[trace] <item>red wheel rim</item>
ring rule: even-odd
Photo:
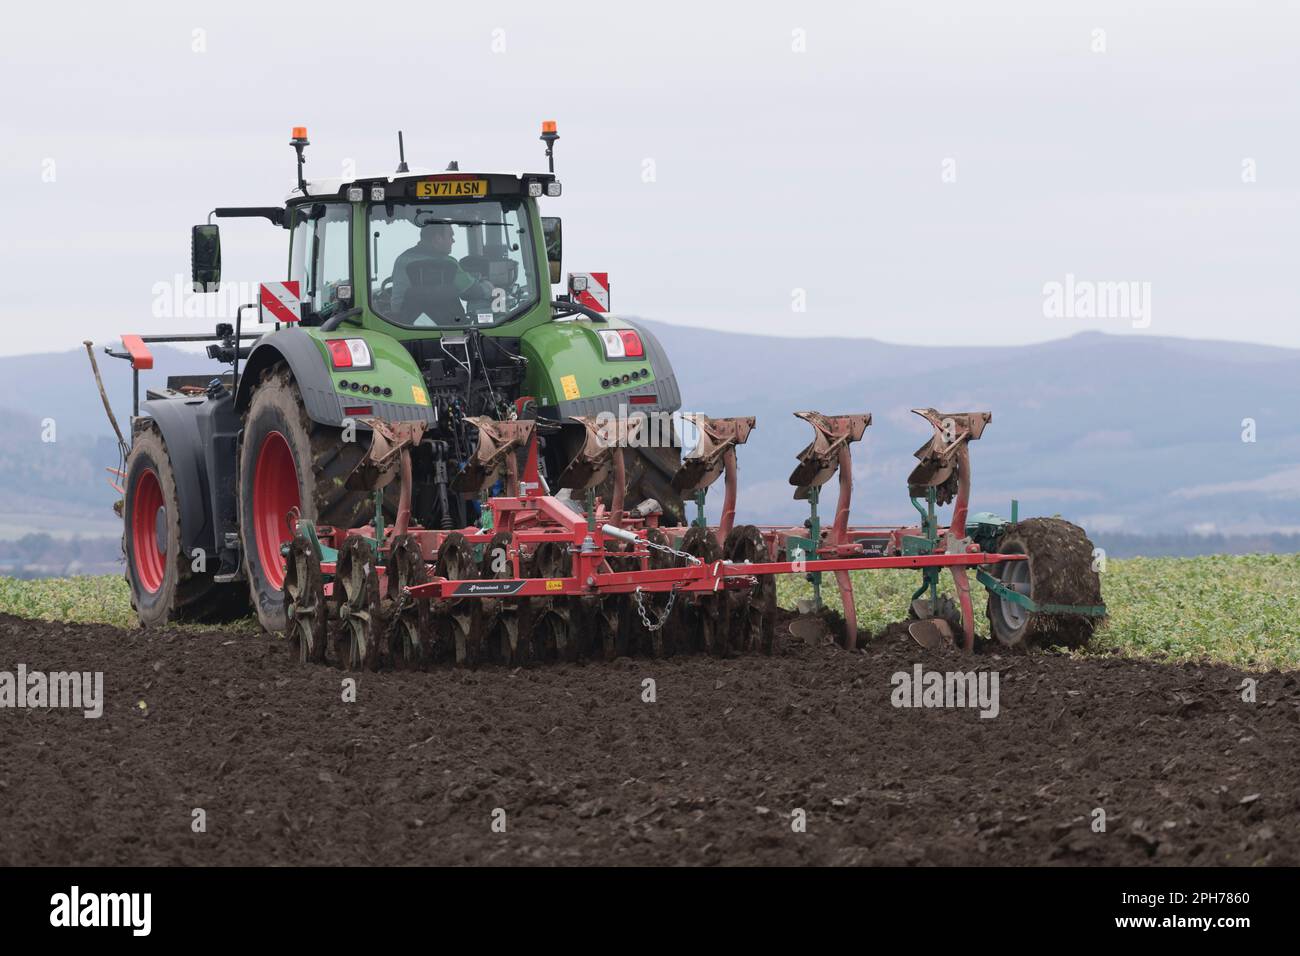
[[[269,584],[277,590],[282,589],[285,576],[285,561],[280,548],[292,539],[287,515],[301,506],[298,477],[292,454],[286,438],[279,432],[271,432],[264,440],[259,451],[255,468],[252,503],[254,531],[259,562]]]
[[[133,566],[136,579],[147,592],[156,593],[161,589],[166,570],[166,550],[160,546],[159,513],[164,507],[161,486],[156,472],[152,469],[145,469],[137,477],[132,497],[131,532]]]

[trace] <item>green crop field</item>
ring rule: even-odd
[[[1172,661],[1211,660],[1251,669],[1300,668],[1300,554],[1110,561],[1103,577],[1103,593],[1111,616],[1082,654],[1111,651]],[[136,627],[125,583],[118,575],[61,579],[19,580],[0,577],[0,612],[47,620]],[[915,572],[889,571],[854,574],[859,628],[872,634],[905,615],[909,597],[920,579]],[[779,578],[779,597],[785,607],[812,593],[810,585],[798,577]],[[975,587],[979,632],[988,632],[983,610],[983,589]],[[828,606],[840,607],[832,578],[822,587]],[[247,619],[226,627],[250,632],[256,626]],[[950,590],[950,576],[944,575],[945,590]]]
[[[128,586],[121,574],[62,578],[18,579],[0,576],[0,612],[30,618],[50,621],[105,624],[123,628],[134,628],[138,626],[131,604]],[[256,628],[255,619],[247,618],[215,629],[253,632]],[[210,630],[214,628],[195,625],[180,625],[181,630]]]
[[[1110,560],[1101,580],[1109,616],[1083,654],[1116,650],[1124,654],[1175,661],[1210,660],[1250,669],[1300,668],[1300,554]],[[859,630],[871,634],[903,616],[920,577],[916,572],[890,571],[853,573]],[[779,579],[778,594],[782,605],[792,606],[797,599],[811,597],[811,585],[793,575]],[[987,634],[984,588],[972,585],[977,614],[977,632]],[[828,607],[841,608],[833,577],[826,576],[821,589]],[[952,593],[950,574],[943,574],[941,591]]]

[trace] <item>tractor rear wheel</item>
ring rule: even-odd
[[[1004,562],[993,569],[993,573],[1003,585],[1031,599],[1037,604],[1101,606],[1100,576],[1094,568],[1094,548],[1081,527],[1059,518],[1031,518],[1007,527],[998,540],[998,553],[1027,555],[1026,561]],[[1076,647],[1088,643],[1098,618],[1086,615],[1033,612],[1014,602],[990,592],[987,611],[993,636],[1006,647],[1025,647],[1032,643]]]
[[[123,546],[132,605],[143,627],[159,627],[175,620],[206,620],[238,616],[246,610],[242,597],[228,586],[216,584],[210,573],[195,571],[192,558],[184,552],[181,537],[179,499],[174,470],[166,443],[156,428],[147,426],[137,434],[126,463]]]
[[[281,549],[293,540],[293,520],[300,516],[326,526],[349,529],[369,519],[372,499],[368,492],[347,490],[344,482],[368,449],[367,441],[344,442],[340,427],[317,424],[308,417],[297,387],[285,365],[277,365],[263,372],[246,412],[239,458],[239,514],[240,536],[250,598],[261,625],[268,631],[283,631],[287,625],[283,595],[285,562]]]

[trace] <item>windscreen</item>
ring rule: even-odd
[[[395,202],[374,204],[369,211],[368,236],[372,308],[386,320],[409,328],[481,326],[499,325],[523,313],[538,300],[539,288],[535,251],[527,210],[521,199],[483,199],[458,202]]]

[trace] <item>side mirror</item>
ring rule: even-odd
[[[194,292],[209,292],[219,289],[221,273],[221,256],[219,227],[215,225],[197,225],[192,228],[191,257],[192,261],[192,287]]]
[[[558,285],[561,281],[562,239],[561,219],[557,217],[541,217],[541,221],[549,268],[550,279],[551,285]]]

